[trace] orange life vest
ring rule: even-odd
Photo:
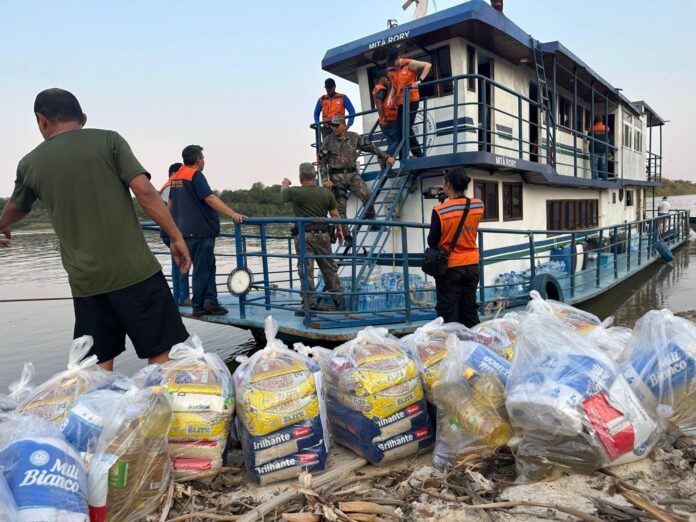
[[[598,122],[593,125],[592,130],[594,132],[607,132],[611,129],[605,126],[603,122]]]
[[[324,95],[320,98],[322,110],[322,120],[329,120],[336,115],[345,115],[344,99],[345,95],[340,93],[336,93],[331,97]]]
[[[418,81],[418,76],[417,71],[413,71],[409,69],[409,66],[412,61],[411,59],[402,59],[400,63],[397,67],[390,67],[387,69],[387,73],[393,85],[397,94],[397,105],[403,105],[403,89],[407,86],[409,86]],[[420,100],[420,97],[418,87],[412,87],[409,92],[409,98],[411,102]]]
[[[484,205],[481,200],[472,198],[469,212],[455,247],[449,256],[448,266],[453,267],[476,264],[479,262],[479,251],[477,245],[477,237],[478,227],[484,212]],[[439,246],[445,250],[449,249],[451,243],[466,205],[466,198],[461,198],[447,201],[435,207],[441,223],[441,237]]]
[[[382,104],[383,110],[386,120],[386,122],[381,121],[380,117],[380,124],[384,124],[384,123],[397,120],[398,107],[392,103],[394,102],[388,103],[390,97],[386,96],[388,97],[382,100]],[[373,97],[376,105],[377,99],[377,95],[380,90],[388,91],[386,87],[381,84],[376,84],[372,92]],[[389,93],[387,92],[387,96]]]

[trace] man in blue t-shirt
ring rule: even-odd
[[[169,207],[174,220],[182,234],[191,253],[193,271],[192,280],[192,307],[194,316],[211,315],[224,315],[228,311],[217,302],[215,253],[214,255],[215,238],[220,235],[220,223],[218,212],[230,216],[236,223],[240,223],[247,217],[236,212],[229,207],[211,190],[203,173],[205,164],[202,147],[195,145],[189,145],[182,150],[183,165],[170,179]]]

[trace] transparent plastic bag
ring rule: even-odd
[[[9,395],[0,394],[0,413],[14,411],[20,403],[34,388],[31,381],[35,373],[35,368],[32,362],[28,362],[24,364],[22,372],[18,380],[9,385]]]
[[[670,431],[692,436],[696,436],[696,325],[690,321],[676,316],[668,310],[652,310],[638,320],[628,343],[628,359],[622,367],[622,373],[640,400],[650,412],[654,413]]]
[[[93,519],[111,522],[136,522],[157,509],[171,479],[171,465],[167,450],[167,436],[172,417],[171,400],[163,386],[155,386],[142,389],[135,387],[123,394],[113,404],[112,413],[103,427],[96,443],[95,454],[89,455],[88,500]]]
[[[505,386],[509,373],[509,364],[506,360],[479,344],[469,341],[462,341],[451,335],[447,340],[448,354],[443,362],[441,379],[434,383],[432,393],[438,409],[436,446],[434,452],[434,464],[441,469],[455,465],[463,457],[472,452],[481,453],[490,452],[507,443],[512,434],[512,429],[507,419],[504,394]]]
[[[431,391],[433,385],[440,378],[443,368],[443,362],[448,352],[447,341],[451,334],[462,340],[477,340],[478,336],[465,326],[458,323],[444,323],[442,317],[438,318],[420,327],[412,334],[401,339],[400,344],[416,363],[421,379],[425,396],[429,403],[434,403]]]
[[[506,388],[506,406],[511,423],[516,433],[521,439],[517,455],[518,474],[521,481],[538,480],[549,474],[554,466],[562,467],[588,473],[602,467],[637,460],[647,455],[660,435],[659,426],[642,406],[609,355],[575,330],[564,321],[544,314],[530,314],[521,327],[511,371]]]
[[[512,360],[520,324],[526,318],[526,313],[522,312],[511,312],[501,317],[482,322],[472,328],[472,330],[477,336],[476,341],[492,350],[498,354],[504,356],[508,361]]]
[[[587,339],[595,344],[604,351],[618,364],[624,363],[628,356],[627,346],[632,333],[631,328],[612,326],[615,317],[608,317],[598,326],[586,334]]]
[[[548,299],[545,301],[537,291],[530,291],[530,300],[527,306],[527,312],[554,316],[561,320],[568,326],[582,335],[589,333],[602,323],[597,316],[590,313],[560,302]]]
[[[321,367],[327,398],[327,406],[332,435],[335,440],[377,465],[383,464],[428,450],[434,442],[434,429],[427,410],[421,382],[415,362],[404,351],[394,337],[389,335],[386,329],[369,327],[357,333],[356,339],[347,342],[332,351],[314,347],[308,351],[318,360]]]
[[[59,428],[68,442],[79,452],[92,452],[103,427],[113,412],[113,405],[120,400],[123,391],[108,389],[100,389],[87,392],[80,396],[70,408],[68,413],[61,422]]]
[[[83,458],[65,441],[56,425],[33,415],[3,414],[0,418],[1,427],[0,434],[0,471],[12,495],[17,511],[17,520],[21,522],[89,522],[89,517],[86,495],[87,483]]]
[[[301,471],[320,472],[325,468],[328,453],[329,441],[322,377],[318,364],[307,356],[292,350],[276,338],[279,327],[272,317],[268,316],[265,321],[266,347],[250,356],[236,359],[241,363],[234,374],[237,405],[238,435],[242,444],[247,470],[255,483],[266,484],[298,476]]]
[[[74,340],[70,348],[67,369],[58,373],[36,388],[25,397],[17,407],[17,413],[31,413],[51,422],[58,424],[62,421],[69,408],[80,395],[89,390],[108,386],[115,379],[115,375],[111,372],[106,371],[97,366],[98,359],[96,355],[85,358],[93,343],[92,336],[83,336]]]
[[[146,384],[157,381],[158,376],[171,397],[173,415],[168,437],[170,453],[174,459],[174,468],[177,476],[189,474],[196,471],[218,469],[223,465],[233,415],[235,407],[232,377],[226,365],[218,355],[204,351],[201,341],[197,336],[192,336],[188,342],[175,345],[169,354],[170,360],[159,367],[148,367],[136,376],[135,383]]]
[[[0,472],[0,522],[18,522],[18,516],[17,507],[11,492],[3,474]]]

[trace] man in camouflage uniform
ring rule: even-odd
[[[305,223],[305,264],[307,268],[308,280],[308,292],[310,308],[316,309],[318,304],[315,293],[314,270],[314,256],[330,256],[315,258],[322,274],[325,285],[325,291],[333,293],[333,299],[337,309],[344,309],[343,290],[338,275],[338,265],[332,256],[332,243],[329,225],[318,220],[317,222]],[[336,200],[331,191],[316,184],[316,174],[312,163],[301,163],[299,169],[300,187],[290,187],[291,182],[287,177],[283,181],[280,188],[284,201],[292,203],[295,217],[326,218],[327,213],[334,218],[339,218]],[[299,231],[296,226],[293,230],[296,254],[300,253]],[[337,233],[339,244],[343,243],[344,239],[342,231],[339,226]],[[303,267],[298,259],[298,270],[301,281],[303,272]],[[305,300],[304,292],[301,297],[304,304]],[[302,315],[301,311],[295,315]]]
[[[360,152],[368,152],[377,155],[379,159],[389,165],[393,165],[395,160],[375,145],[363,139],[361,135],[347,130],[345,116],[337,115],[332,118],[331,125],[333,133],[325,139],[319,152],[321,173],[324,186],[332,191],[338,204],[338,212],[342,218],[346,218],[347,201],[349,192],[356,196],[365,204],[369,201],[369,191],[357,168],[357,160]],[[343,231],[346,246],[352,246],[352,240],[349,227],[343,224]],[[374,219],[375,215],[374,207],[370,206],[365,213],[365,219]]]

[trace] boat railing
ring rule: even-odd
[[[223,233],[217,244],[218,286],[221,290],[228,287],[228,273],[236,267],[246,267],[254,274],[251,292],[235,299],[224,299],[223,304],[237,308],[232,312],[243,324],[262,314],[299,315],[304,327],[310,329],[347,328],[370,324],[410,324],[435,318],[436,283],[421,271],[424,231],[429,224],[390,221],[317,219],[280,217],[248,218],[243,224],[233,224],[233,233]],[[479,248],[483,253],[479,265],[478,305],[482,314],[522,305],[527,302],[530,289],[543,290],[547,296],[568,302],[575,302],[589,298],[614,285],[656,258],[656,241],[661,240],[668,246],[678,244],[689,236],[689,212],[680,210],[665,216],[588,230],[507,230],[480,228],[478,234]],[[329,255],[318,255],[307,250],[306,227],[317,222],[382,227],[392,236],[393,252],[370,253],[355,246]],[[337,262],[346,310],[334,308],[335,293],[324,290],[317,265],[326,258]],[[374,261],[379,268],[364,285],[352,286],[362,264]],[[302,299],[310,293],[310,264],[314,265],[318,309],[310,308],[310,299]],[[157,226],[145,224],[144,229],[157,230]],[[292,236],[291,227],[297,228],[297,237]],[[509,241],[516,236],[520,241]]]
[[[422,87],[451,84],[451,102],[446,97],[434,98],[423,98],[416,111],[416,121],[427,122],[420,125],[421,132],[417,134],[426,156],[449,153],[483,151],[520,160],[543,164],[553,163],[558,173],[589,179],[593,177],[590,151],[594,144],[605,148],[606,152],[597,155],[605,160],[605,169],[596,169],[595,176],[606,179],[615,178],[614,153],[616,149],[610,135],[607,142],[588,135],[585,130],[556,125],[557,129],[549,129],[544,123],[539,102],[487,77],[477,74],[465,74],[421,83]],[[408,120],[404,118],[402,133],[408,133]],[[410,87],[405,87],[404,98],[408,98]],[[402,154],[406,153],[410,147],[407,143]],[[555,139],[549,139],[549,133],[554,133]],[[556,145],[549,151],[549,142]],[[476,87],[472,89],[472,81]]]

